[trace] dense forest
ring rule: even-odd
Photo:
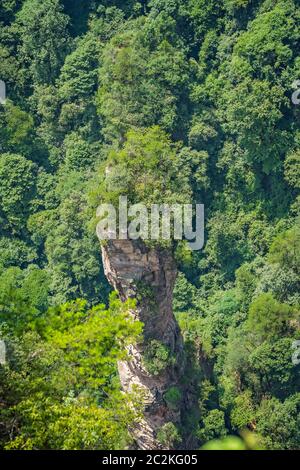
[[[6,362],[0,365],[0,449],[125,449],[132,445],[131,428],[143,413],[138,393],[122,393],[116,363],[125,357],[125,346],[140,340],[144,326],[129,315],[135,301],[121,302],[104,277],[100,246],[95,231],[96,207],[103,195],[103,177],[107,160],[118,162],[114,184],[130,182],[147,165],[149,185],[136,187],[134,198],[150,203],[163,181],[171,200],[188,194],[193,201],[205,205],[205,249],[191,252],[184,244],[178,244],[176,256],[179,272],[174,293],[174,311],[182,332],[189,369],[184,379],[193,378],[198,408],[189,410],[180,426],[168,425],[159,436],[166,448],[182,447],[189,438],[200,448],[253,447],[272,449],[300,449],[300,361],[292,361],[293,347],[300,338],[300,106],[292,101],[293,83],[300,78],[300,0],[0,0],[0,80],[6,83],[7,101],[0,108],[0,338],[6,345]],[[172,387],[165,396],[170,407],[176,407],[179,391]],[[149,367],[155,370],[165,351],[158,351]],[[158,153],[166,159],[157,165]]]

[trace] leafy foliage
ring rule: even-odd
[[[125,358],[125,345],[136,340],[141,331],[141,325],[133,320],[128,313],[133,306],[131,301],[124,305],[112,294],[109,311],[102,305],[88,309],[85,301],[78,301],[54,308],[38,319],[32,318],[34,331],[23,333],[30,325],[24,326],[17,339],[2,322],[2,336],[6,342],[8,354],[8,363],[0,367],[1,410],[0,444],[6,449],[118,449],[124,447],[129,440],[127,429],[129,425],[134,423],[139,417],[138,390],[127,396],[119,392],[116,377],[116,364],[118,359]]]
[[[158,375],[164,371],[168,366],[174,362],[174,358],[171,356],[170,351],[168,347],[156,340],[151,340],[149,344],[148,344],[144,353],[143,359],[144,365],[147,371],[152,375]]]

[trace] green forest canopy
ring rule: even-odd
[[[138,398],[122,396],[116,372],[116,361],[122,357],[123,346],[139,337],[143,326],[131,322],[127,314],[131,305],[121,305],[114,295],[108,303],[109,289],[103,273],[99,245],[91,223],[103,175],[104,161],[121,159],[117,176],[131,191],[136,165],[147,171],[148,184],[133,195],[150,201],[168,171],[168,193],[170,201],[185,193],[206,207],[206,245],[204,251],[178,255],[179,271],[173,306],[184,336],[192,374],[197,377],[199,413],[190,412],[181,430],[171,429],[166,439],[193,434],[200,445],[247,429],[259,435],[262,447],[270,449],[300,449],[300,368],[292,362],[292,343],[300,337],[299,321],[300,203],[300,107],[291,102],[292,83],[300,77],[300,12],[298,0],[114,0],[2,0],[0,8],[0,77],[7,85],[7,103],[0,110],[0,332],[8,347],[8,364],[0,367],[0,447],[7,449],[123,449],[129,444],[128,428],[139,417],[124,405],[130,399],[135,404]],[[158,144],[167,160],[155,161]],[[169,396],[170,406],[174,406],[175,390]],[[133,159],[131,149],[139,149]]]

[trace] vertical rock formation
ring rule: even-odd
[[[102,254],[105,273],[110,284],[119,292],[120,298],[124,301],[129,298],[137,298],[137,309],[131,313],[137,319],[144,323],[144,343],[129,347],[129,361],[119,363],[119,374],[124,391],[130,391],[135,384],[143,389],[145,398],[145,405],[144,418],[132,432],[139,449],[158,449],[162,447],[157,440],[157,433],[163,425],[169,422],[180,423],[180,403],[176,411],[169,408],[164,399],[164,394],[170,387],[179,385],[183,367],[183,344],[178,325],[174,317],[172,309],[173,289],[177,273],[175,262],[170,252],[166,250],[149,248],[142,241],[122,240],[110,240],[102,248]],[[153,340],[157,341],[167,347],[173,360],[157,375],[150,374],[144,366],[143,357],[148,346]]]

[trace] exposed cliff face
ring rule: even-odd
[[[163,397],[167,389],[178,384],[183,368],[183,344],[179,329],[172,310],[173,289],[177,273],[173,257],[167,250],[149,249],[142,241],[122,240],[108,241],[102,248],[103,263],[106,276],[111,285],[119,292],[120,298],[124,301],[129,298],[137,298],[137,308],[132,313],[134,317],[144,323],[144,343],[129,347],[130,361],[119,363],[119,370],[122,386],[125,391],[130,391],[135,384],[143,389],[145,397],[145,406],[144,419],[133,432],[138,448],[143,449],[158,449],[162,447],[156,438],[157,432],[167,422],[180,422],[180,411],[171,410],[167,405]],[[147,346],[153,340],[158,341],[166,346],[175,360],[157,375],[151,375],[146,369],[142,360]]]

